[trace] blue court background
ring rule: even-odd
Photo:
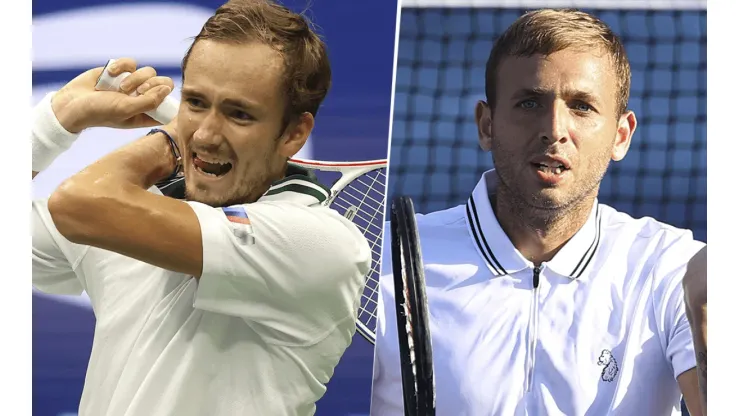
[[[302,156],[325,160],[358,160],[386,158],[387,150],[397,5],[395,0],[376,0],[368,2],[318,0],[310,4],[310,16],[327,42],[333,69],[333,86],[318,115],[316,128],[310,142],[312,147]],[[147,36],[165,36],[167,31],[178,29],[176,15],[184,22],[207,16],[221,4],[221,0],[146,1],[142,0],[33,0],[34,35],[34,101],[86,69],[103,64],[110,57],[106,52],[106,44],[146,29],[148,34],[129,49],[141,64],[153,64],[160,74],[171,76],[179,82],[179,62],[171,51],[155,51],[146,40]],[[94,317],[85,300],[43,296],[34,292],[33,307],[33,415],[40,416],[75,415],[81,394],[94,330]],[[372,368],[372,346],[357,334],[338,367],[325,395],[317,405],[317,414],[332,416],[364,415],[368,413]],[[96,130],[85,134],[70,152],[37,178],[34,188],[35,197],[47,195],[59,182],[104,153],[140,135],[138,131]],[[282,3],[295,10],[304,10],[307,2],[303,0],[287,0]],[[196,36],[201,20],[187,36]],[[137,28],[137,24],[150,25],[153,19],[156,26]],[[151,6],[156,8],[158,16],[149,15]],[[84,38],[84,44],[69,41]]]

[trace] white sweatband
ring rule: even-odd
[[[79,135],[78,133],[71,133],[62,126],[56,117],[53,111],[51,102],[53,95],[57,92],[51,92],[44,97],[34,108],[32,114],[32,130],[31,134],[32,150],[32,171],[36,172],[40,172],[47,168],[60,154],[70,148]]]

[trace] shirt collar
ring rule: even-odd
[[[489,195],[495,188],[497,180],[495,170],[485,172],[474,189],[466,204],[466,219],[471,237],[479,253],[483,258],[492,272],[497,276],[515,273],[532,267],[531,263],[521,255],[501,227],[495,215],[490,202]],[[552,260],[545,264],[556,273],[574,279],[580,277],[592,262],[599,244],[601,233],[601,214],[598,202],[595,202],[587,222],[561,249]]]
[[[274,182],[268,190],[258,201],[287,201],[309,206],[321,204],[329,198],[331,191],[319,182],[314,173],[306,169],[290,164],[285,178]]]
[[[309,206],[319,205],[325,202],[330,196],[330,189],[321,184],[314,173],[308,170],[292,164],[288,164],[288,168],[284,178],[273,183],[267,191],[258,201],[287,201]],[[184,175],[174,179],[161,182],[156,184],[156,188],[164,195],[179,199],[185,199],[185,186]]]

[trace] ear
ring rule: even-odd
[[[475,117],[478,130],[479,145],[483,151],[491,151],[492,139],[492,112],[488,104],[484,101],[478,101],[475,110]]]
[[[618,126],[612,151],[612,161],[621,161],[626,155],[629,149],[633,135],[637,126],[637,122],[636,115],[631,110],[621,116],[618,122]]]
[[[312,114],[305,112],[300,115],[297,120],[292,122],[286,130],[279,142],[278,147],[278,153],[286,159],[291,158],[300,151],[305,144],[314,126],[314,119]]]

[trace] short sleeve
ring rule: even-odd
[[[390,415],[403,415],[403,404],[400,356],[394,301],[394,290],[390,249],[390,244],[384,244],[382,256],[376,327],[376,338],[374,354],[374,365],[372,385],[370,416]],[[386,224],[385,236],[390,236],[389,224]]]
[[[80,295],[84,289],[74,270],[86,251],[86,247],[72,243],[59,233],[54,224],[48,209],[47,200],[32,201],[32,281],[35,288],[43,292],[60,295]]]
[[[328,208],[306,206],[288,202],[273,201],[241,205],[225,208],[215,208],[196,202],[190,202],[200,222],[203,242],[203,268],[195,301],[195,307],[204,310],[239,317],[253,323],[263,336],[279,342],[301,345],[317,342],[327,335],[341,322],[355,320],[366,273],[370,265],[370,249],[366,240],[353,224]]]
[[[696,367],[693,339],[689,323],[686,315],[682,282],[689,261],[705,244],[701,242],[694,240],[691,232],[685,232],[680,237],[664,242],[664,249],[653,271],[654,285],[653,295],[654,305],[659,331],[666,358],[672,369],[675,379],[684,372]]]

